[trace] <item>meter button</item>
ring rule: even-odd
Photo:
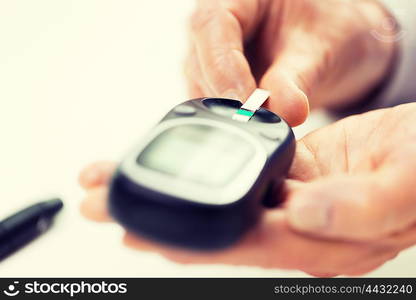
[[[269,131],[264,131],[260,132],[261,136],[262,136],[267,139],[275,141],[280,141],[282,138],[282,132],[279,130],[267,130]]]
[[[210,110],[214,113],[225,117],[229,117],[231,118],[240,108],[242,104],[240,101],[228,99],[216,98],[208,98],[203,100],[203,104]]]
[[[174,108],[174,112],[178,115],[183,116],[192,116],[196,114],[196,109],[193,107],[189,105],[180,105]]]
[[[275,114],[263,108],[260,108],[254,115],[251,119],[253,121],[255,121],[263,123],[277,123],[281,122],[281,119]]]

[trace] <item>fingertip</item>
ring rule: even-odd
[[[108,189],[103,187],[97,188],[90,190],[85,198],[80,205],[80,212],[84,217],[93,221],[100,222],[107,222],[112,221],[108,211],[107,203]]]
[[[126,232],[123,237],[123,244],[127,247],[133,249],[144,251],[148,251],[153,252],[157,250],[158,248],[153,242],[149,241],[138,236],[130,232]]]
[[[269,109],[278,114],[291,126],[294,127],[300,125],[305,122],[309,114],[309,101],[307,96],[290,78],[283,74],[270,74],[265,76],[260,83],[260,87],[265,89],[271,91],[271,96],[267,104]]]
[[[116,167],[115,163],[107,161],[99,161],[91,164],[85,167],[80,173],[78,179],[79,184],[85,189],[89,189],[101,185],[106,184],[111,177]]]
[[[280,97],[276,97],[272,96],[270,100],[270,109],[277,112],[290,126],[295,127],[300,125],[305,122],[309,115],[309,102],[307,97],[301,90],[297,89],[287,91],[286,95],[281,95]],[[285,100],[278,100],[283,99]]]

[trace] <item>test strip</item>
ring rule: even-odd
[[[270,96],[270,92],[266,90],[260,89],[256,89],[249,97],[247,100],[241,107],[233,116],[233,119],[239,121],[244,122],[248,122],[251,118],[256,112]]]

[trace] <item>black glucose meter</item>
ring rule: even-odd
[[[111,215],[129,231],[152,240],[171,245],[200,250],[220,249],[229,246],[238,241],[247,230],[254,226],[271,194],[276,192],[289,170],[295,152],[295,140],[292,130],[285,121],[275,114],[263,108],[253,112],[242,109],[242,103],[236,100],[217,98],[205,98],[187,101],[173,108],[123,160],[112,178],[109,195],[109,206]],[[245,122],[235,119],[236,114],[246,118]]]

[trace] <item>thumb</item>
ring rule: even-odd
[[[288,73],[278,67],[275,67],[269,71],[261,81],[260,87],[270,91],[271,95],[268,104],[268,108],[281,116],[292,126],[296,126],[302,124],[308,116],[309,112],[309,107],[308,98],[304,91],[294,78],[293,74]]]
[[[274,59],[273,63],[260,81],[260,87],[265,89],[271,91],[271,97],[268,104],[270,109],[281,115],[290,125],[294,126],[299,125],[304,122],[308,115],[309,111],[309,101],[313,92],[317,91],[318,85],[322,80],[328,66],[328,57],[330,54],[328,48],[321,43],[316,43],[307,36],[299,36],[293,33],[291,37],[287,42],[285,47],[282,48]]]
[[[325,237],[350,240],[373,240],[402,230],[412,225],[416,220],[416,202],[412,196],[415,192],[414,184],[407,178],[405,173],[398,174],[395,170],[384,170],[369,174],[353,176],[349,175],[340,175],[315,181],[304,185],[304,187],[293,192],[288,201],[288,221],[292,228],[315,235]]]

